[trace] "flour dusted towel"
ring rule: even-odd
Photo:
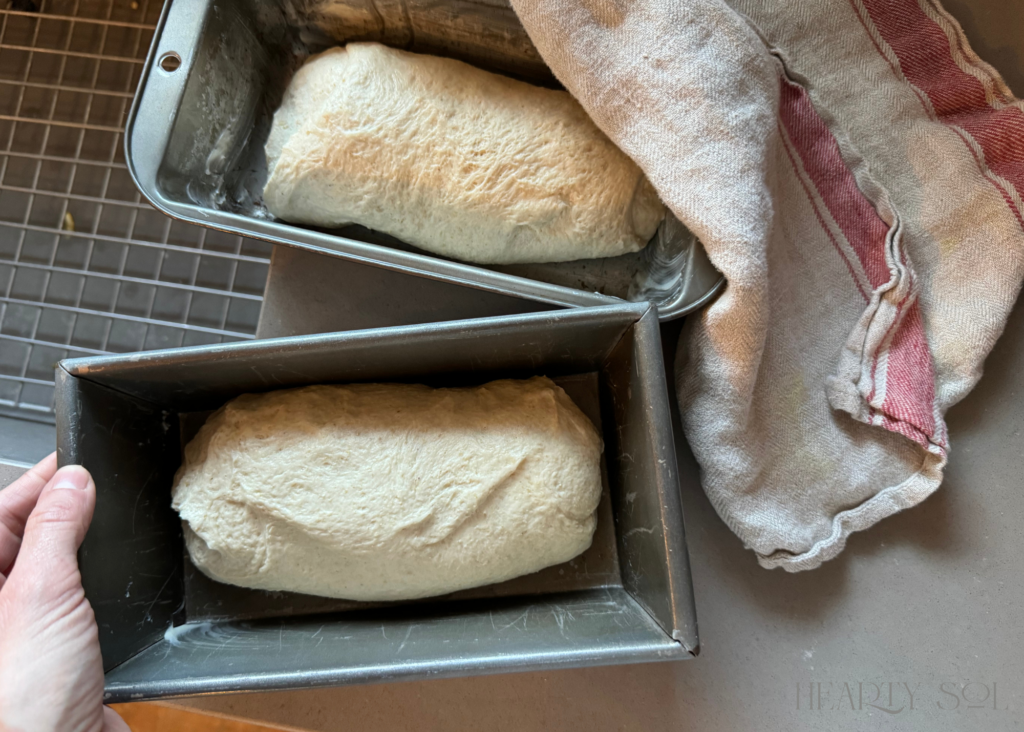
[[[644,248],[664,216],[664,207],[638,167],[598,130],[571,96],[486,72],[455,60],[405,52],[373,43],[353,43],[312,57],[295,75],[276,114],[266,149],[270,174],[263,196],[268,209],[282,220],[331,227],[353,222],[383,231],[428,251],[476,263],[553,262],[620,255]]]
[[[237,397],[213,415],[186,448],[184,464],[174,480],[173,505],[184,521],[185,541],[194,564],[214,579],[241,586],[359,600],[413,599],[498,582],[572,559],[590,546],[601,492],[600,456],[603,445],[595,427],[558,385],[543,377],[526,380],[503,380],[468,389],[433,389],[421,385],[375,384],[306,387]]]
[[[720,515],[765,565],[793,571],[812,568],[840,553],[849,534],[923,500],[940,485],[948,449],[943,413],[971,389],[1016,297],[1024,271],[1021,191],[1024,187],[1024,111],[994,70],[971,53],[959,27],[933,0],[728,0],[512,0],[542,56],[606,134],[640,165],[669,208],[697,234],[729,285],[720,298],[690,321],[680,344],[677,383],[685,432],[701,466],[704,488]]]

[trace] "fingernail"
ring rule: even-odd
[[[54,489],[86,490],[90,481],[90,475],[86,470],[78,466],[72,466],[70,467],[61,469],[58,473]]]

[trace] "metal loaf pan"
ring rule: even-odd
[[[357,226],[324,231],[274,220],[261,203],[266,176],[265,144],[273,114],[290,76],[309,53],[352,40],[375,40],[412,50],[455,57],[488,69],[544,85],[557,85],[506,0],[195,0],[169,0],[164,8],[126,127],[126,161],[138,187],[154,206],[174,217],[197,224],[433,278],[563,306],[603,305],[623,299],[656,302],[662,320],[678,317],[708,301],[724,283],[694,236],[670,215],[644,251],[618,257],[562,263],[483,267],[458,262],[420,251],[386,235]]]
[[[83,583],[97,618],[106,675],[106,701],[112,702],[224,691],[265,690],[688,658],[697,653],[698,641],[666,382],[656,309],[644,303],[585,308],[61,361],[57,369],[56,403],[59,463],[82,463],[94,474],[98,492],[95,518],[79,554]],[[593,548],[572,563],[473,592],[398,605],[357,606],[301,596],[243,590],[208,581],[191,590],[179,519],[170,507],[170,490],[190,421],[241,393],[329,382],[396,381],[460,385],[543,374],[582,390],[570,393],[603,429],[607,494]]]

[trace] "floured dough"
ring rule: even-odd
[[[595,427],[560,388],[542,376],[528,380],[505,380],[470,389],[435,389],[417,385],[383,384],[308,387],[237,397],[211,416],[187,448],[173,488],[173,505],[183,520],[186,546],[195,565],[213,579],[246,587],[369,601],[419,598],[497,582],[567,561],[590,547],[601,490],[600,457],[603,445]]]
[[[374,43],[351,43],[310,58],[293,78],[275,115],[266,150],[270,176],[264,192],[264,204],[278,219],[328,227],[354,222],[387,233],[430,252],[477,263],[549,262],[615,256],[644,248],[664,216],[664,207],[639,168],[603,135],[569,93],[532,86],[449,59],[399,51]]]

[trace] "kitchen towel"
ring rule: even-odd
[[[943,414],[971,390],[1017,296],[1024,273],[1024,111],[994,69],[975,56],[955,20],[929,0],[511,0],[542,57],[605,133],[641,166],[670,209],[698,236],[728,285],[720,297],[686,324],[678,352],[676,382],[685,433],[700,465],[704,489],[719,514],[767,568],[812,569],[841,552],[850,534],[922,501],[940,485],[949,447]]]

